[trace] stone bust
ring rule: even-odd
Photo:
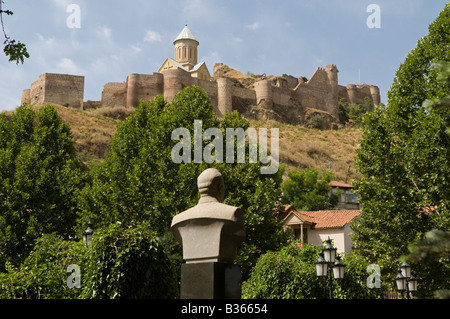
[[[188,263],[211,262],[227,262],[232,263],[236,256],[238,246],[244,241],[245,235],[243,213],[240,208],[227,205],[222,203],[225,195],[225,190],[223,177],[217,169],[209,168],[202,172],[198,177],[198,188],[200,195],[200,199],[197,205],[175,216],[172,220],[171,230],[175,238],[183,247],[183,259]]]

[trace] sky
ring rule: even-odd
[[[23,64],[12,62],[0,51],[0,111],[14,109],[20,105],[22,90],[26,89],[44,73],[59,73],[85,76],[84,100],[101,100],[102,87],[109,82],[124,82],[130,73],[152,74],[157,71],[166,58],[174,56],[173,41],[187,23],[200,44],[198,50],[199,62],[205,61],[212,75],[215,63],[223,63],[244,73],[302,76],[310,78],[316,69],[332,63],[338,66],[340,85],[363,83],[377,85],[380,89],[381,101],[387,103],[386,93],[390,89],[396,71],[411,50],[415,48],[419,39],[428,34],[428,27],[438,16],[448,1],[434,0],[260,0],[131,0],[127,1],[109,0],[4,0],[3,9],[13,11],[13,16],[3,16],[5,31],[10,38],[26,44],[30,56]],[[4,41],[4,35],[0,33],[0,40]]]

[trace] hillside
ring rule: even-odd
[[[279,128],[280,142],[279,140],[280,163],[286,163],[286,172],[293,168],[303,169],[307,167],[320,170],[331,169],[334,173],[334,179],[345,182],[348,172],[348,181],[357,177],[354,166],[355,151],[359,145],[359,141],[361,137],[361,131],[353,128],[347,128],[336,130],[321,130],[309,128],[272,121],[263,121],[249,120],[252,128],[267,128],[270,135],[270,128]],[[54,105],[63,121],[70,125],[78,157],[90,167],[97,165],[106,156],[110,142],[117,130],[117,125],[130,114],[132,110],[121,108],[104,108],[93,110],[81,110]]]

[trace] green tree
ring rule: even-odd
[[[332,179],[332,171],[325,171],[319,177],[319,172],[307,168],[303,170],[292,169],[288,174],[288,179],[283,184],[283,203],[294,205],[299,210],[309,211],[331,209],[337,204],[339,195],[330,193],[332,187],[328,184]]]
[[[45,234],[55,232],[66,239],[75,236],[74,228],[76,219],[77,195],[88,179],[85,166],[75,159],[73,144],[69,125],[63,123],[56,110],[51,106],[44,106],[36,112],[29,106],[21,105],[9,120],[4,113],[0,114],[0,269],[4,269],[5,262],[9,261],[17,266],[23,261],[34,246],[35,240]]]
[[[352,223],[354,244],[369,261],[380,265],[385,270],[386,280],[394,284],[397,268],[402,256],[408,254],[408,245],[424,237],[424,234],[432,229],[447,231],[450,227],[449,219],[450,187],[450,136],[445,132],[450,122],[450,111],[445,108],[426,109],[423,105],[424,101],[448,97],[450,90],[449,82],[439,77],[439,69],[436,64],[440,61],[450,61],[450,4],[447,4],[439,16],[429,27],[429,34],[418,41],[417,47],[409,53],[403,64],[399,67],[391,89],[388,93],[388,104],[384,111],[379,108],[364,117],[363,134],[360,148],[357,152],[356,165],[363,178],[355,183],[356,189],[365,212]],[[411,265],[419,282],[419,297],[431,296],[433,291],[448,284],[449,271],[443,263],[436,262],[432,267],[419,263]]]
[[[172,149],[179,141],[172,140],[172,132],[177,128],[187,128],[192,136],[192,152],[194,148],[194,120],[202,120],[202,134],[207,128],[214,127],[221,129],[241,127],[245,130],[250,125],[242,116],[236,113],[226,115],[221,121],[217,118],[208,96],[203,89],[194,86],[186,88],[176,96],[172,102],[168,104],[161,95],[146,103],[141,101],[134,114],[127,118],[118,128],[118,132],[111,142],[111,150],[102,164],[93,172],[93,183],[85,188],[80,197],[82,209],[79,229],[80,233],[90,218],[98,229],[119,221],[126,225],[146,220],[159,236],[168,239],[167,245],[177,247],[169,239],[174,237],[168,234],[173,216],[197,204],[199,197],[196,180],[199,174],[208,167],[214,167],[220,170],[224,178],[226,190],[225,204],[240,206],[245,211],[246,241],[239,251],[238,262],[248,271],[262,252],[279,247],[286,239],[281,223],[280,210],[275,204],[280,199],[282,169],[273,175],[264,175],[260,173],[261,163],[237,163],[233,164],[221,163],[175,163],[171,156]],[[211,142],[203,141],[203,147]],[[175,251],[180,251],[179,246]]]
[[[363,104],[353,104],[349,103],[343,98],[339,100],[338,105],[339,119],[340,123],[344,124],[351,123],[357,127],[361,127],[364,114],[373,110],[373,102],[369,97],[365,97]]]

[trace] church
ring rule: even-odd
[[[166,59],[158,71],[159,74],[167,70],[176,69],[184,70],[190,73],[190,76],[196,78],[203,80],[210,80],[211,76],[205,63],[203,62],[197,63],[199,42],[187,26],[187,24],[173,42],[175,51],[174,56],[175,59],[169,58]]]

